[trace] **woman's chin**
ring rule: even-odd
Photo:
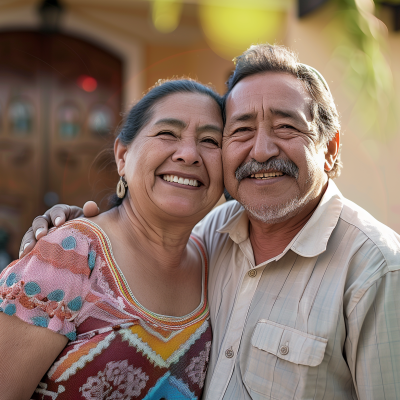
[[[212,209],[212,205],[204,207],[198,204],[193,204],[193,202],[177,201],[171,201],[167,202],[163,202],[160,208],[169,216],[181,219],[185,218],[189,221],[195,223],[199,221]]]

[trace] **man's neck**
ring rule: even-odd
[[[268,224],[255,219],[248,212],[249,222],[249,235],[254,255],[256,265],[258,265],[277,256],[282,253],[289,244],[305,225],[312,216],[322,197],[323,193],[320,196],[307,204],[298,214],[282,222]]]

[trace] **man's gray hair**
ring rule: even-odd
[[[294,52],[283,46],[264,44],[252,46],[241,55],[234,59],[235,65],[235,69],[227,83],[228,88],[223,98],[224,110],[227,98],[234,87],[239,81],[249,76],[260,73],[269,72],[277,72],[288,73],[299,79],[311,96],[310,110],[312,118],[313,130],[319,134],[320,140],[326,143],[333,139],[340,128],[339,116],[334,101],[327,84],[321,75],[313,68],[299,62],[297,57]],[[327,174],[331,179],[339,176],[342,168],[340,150],[333,167]]]

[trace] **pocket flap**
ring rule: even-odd
[[[291,362],[297,364],[305,365],[314,367],[320,364],[324,357],[325,350],[328,340],[324,338],[312,335],[287,326],[282,325],[268,320],[260,320],[257,324],[252,337],[251,342],[254,347],[272,354],[280,358]]]

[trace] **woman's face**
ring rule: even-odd
[[[167,214],[172,217],[184,217],[192,219],[195,224],[209,212],[222,195],[223,185],[221,150],[223,125],[220,109],[214,100],[206,95],[191,93],[174,93],[158,101],[152,111],[151,118],[131,144],[126,148],[117,142],[115,149],[118,168],[120,175],[124,175],[128,185],[131,200],[136,208],[142,211],[149,210],[153,213]]]

